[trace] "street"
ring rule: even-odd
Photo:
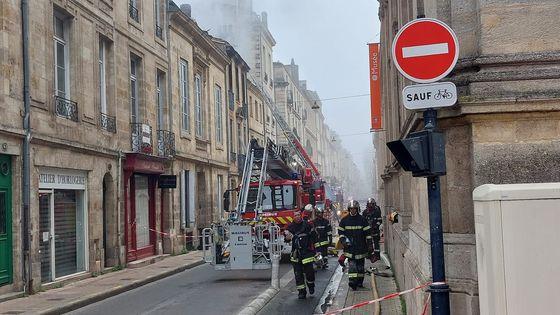
[[[270,286],[270,270],[254,271],[215,271],[211,265],[206,264],[110,298],[75,311],[70,314],[134,314],[235,314]],[[316,275],[316,294],[304,301],[298,300],[293,279],[279,293],[259,314],[312,314],[336,267],[336,260],[331,259],[331,266],[329,270],[319,270]],[[280,267],[280,277],[288,278],[293,275],[290,263],[283,263]]]

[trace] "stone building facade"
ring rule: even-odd
[[[421,115],[404,109],[400,97],[402,87],[412,84],[400,76],[391,60],[391,43],[398,30],[407,22],[417,17],[437,18],[448,24],[458,34],[460,49],[459,61],[454,71],[445,79],[455,83],[459,91],[459,100],[455,107],[439,110],[439,128],[445,133],[447,173],[441,180],[444,236],[447,280],[451,288],[450,298],[452,314],[479,314],[475,238],[472,192],[478,186],[489,183],[496,184],[554,182],[560,181],[560,147],[558,141],[560,135],[559,50],[558,35],[560,26],[555,22],[560,11],[560,2],[552,0],[533,2],[513,0],[495,2],[474,0],[452,1],[424,0],[390,1],[380,0],[382,62],[381,66],[383,119],[385,132],[377,133],[375,139],[377,171],[382,180],[378,186],[380,199],[385,211],[393,210],[401,213],[399,224],[385,224],[386,249],[392,261],[399,286],[404,289],[429,281],[431,275],[429,229],[426,179],[413,177],[401,169],[385,146],[386,142],[402,138],[411,132],[422,128]],[[412,313],[419,313],[423,303],[423,293],[406,295],[407,309]]]
[[[231,59],[187,14],[171,2],[168,11],[164,0],[131,1],[87,1],[45,0],[31,2],[28,18],[31,30],[29,42],[31,126],[30,175],[30,230],[23,230],[22,191],[23,125],[22,16],[20,1],[0,2],[0,56],[1,72],[0,108],[5,117],[0,126],[1,154],[0,199],[0,265],[0,294],[25,289],[32,293],[45,285],[89,276],[112,266],[125,265],[150,256],[183,251],[188,244],[197,245],[198,230],[222,218],[222,194],[227,188],[230,171],[227,123],[227,72]],[[29,234],[31,274],[27,275],[23,238]],[[176,189],[162,188],[164,175],[176,175]]]

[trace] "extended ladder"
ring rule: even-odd
[[[263,147],[259,147],[256,143],[252,142],[248,145],[247,152],[250,152],[245,161],[241,187],[237,208],[237,213],[244,213],[248,210],[252,210],[255,211],[255,220],[258,220],[258,217],[262,211],[262,191],[266,177],[268,154],[268,146],[269,142]],[[252,187],[250,186],[255,183],[259,183],[257,187]]]

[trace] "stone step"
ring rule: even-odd
[[[166,258],[170,256],[169,254],[165,254],[161,255],[157,255],[134,261],[127,263],[127,268],[131,268],[131,269],[144,267],[153,264]]]

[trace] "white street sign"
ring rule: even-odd
[[[455,85],[451,82],[440,82],[442,83],[420,84],[407,86],[403,89],[402,94],[403,101],[405,108],[413,110],[418,109],[436,108],[453,106],[457,101],[457,90]]]

